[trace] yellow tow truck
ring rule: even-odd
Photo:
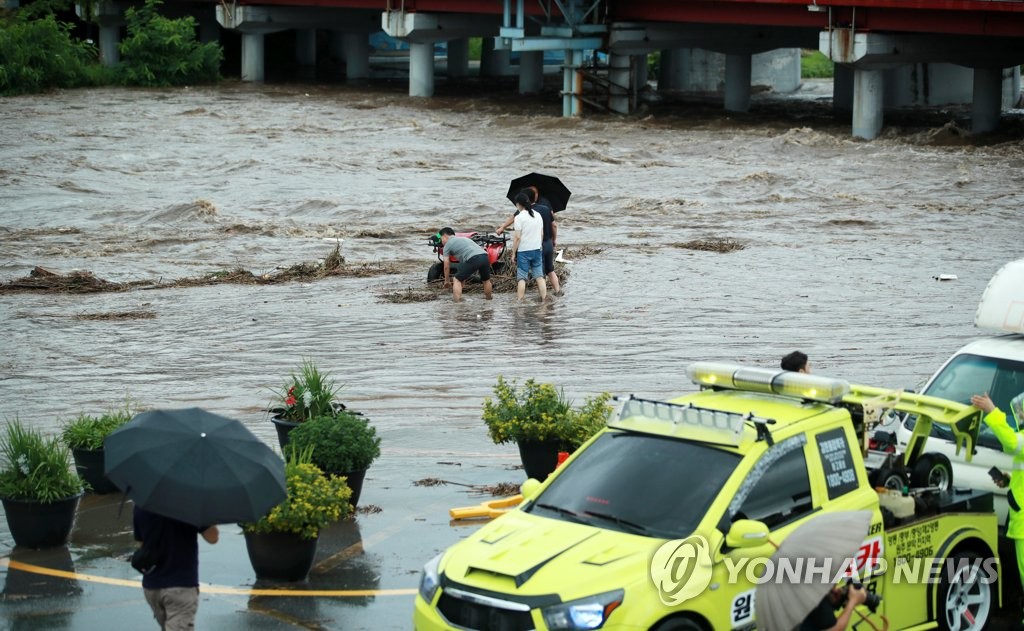
[[[686,369],[701,391],[664,402],[624,397],[607,425],[542,484],[532,479],[522,486],[523,502],[425,564],[415,605],[414,622],[416,630],[467,629],[507,630],[622,629],[711,631],[755,628],[756,592],[768,576],[772,552],[795,528],[828,511],[870,511],[872,518],[859,551],[845,568],[818,569],[818,579],[832,583],[852,574],[880,599],[873,610],[860,606],[855,618],[858,629],[940,629],[952,631],[983,629],[1000,601],[996,519],[990,493],[945,486],[913,487],[908,473],[906,489],[874,487],[864,460],[878,457],[868,449],[868,433],[884,414],[896,411],[916,415],[915,436],[903,457],[902,469],[909,471],[924,452],[932,423],[948,426],[970,455],[981,418],[973,407],[932,397],[859,386],[828,377],[702,361]],[[902,475],[887,456],[888,477]]]

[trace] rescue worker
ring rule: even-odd
[[[1024,585],[1024,514],[1021,510],[1020,502],[1024,501],[1024,432],[1021,427],[1024,420],[1024,393],[1019,394],[1011,400],[1010,405],[1014,422],[1009,422],[1006,414],[995,406],[989,395],[985,394],[971,396],[971,403],[986,413],[983,420],[999,441],[1004,452],[1014,455],[1013,470],[1009,477],[1007,497],[1008,506],[1007,536],[1014,541],[1018,568]],[[1006,479],[995,481],[999,487],[1007,487]]]

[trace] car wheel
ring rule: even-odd
[[[919,457],[911,472],[911,482],[914,487],[937,487],[942,491],[949,491],[953,485],[953,474],[950,462],[943,454],[928,453]]]
[[[433,264],[428,270],[427,279],[428,282],[432,282],[437,280],[441,278],[443,274],[443,263],[438,262]]]
[[[662,621],[654,627],[653,626],[651,631],[707,631],[706,626],[689,617],[678,617]]]
[[[887,466],[883,466],[873,472],[873,475],[869,476],[869,481],[873,487],[881,487],[894,490],[902,490],[905,485],[905,479],[899,472]]]
[[[981,557],[972,552],[960,552],[948,558],[942,570],[941,581],[938,594],[938,618],[939,628],[943,631],[970,631],[983,629],[986,625],[993,607],[993,584],[988,582],[988,575],[983,566]]]

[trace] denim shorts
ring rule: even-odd
[[[534,279],[538,279],[543,278],[542,251],[538,250],[522,251],[517,252],[517,280],[527,280],[531,272]]]

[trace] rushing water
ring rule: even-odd
[[[63,273],[85,269],[108,281],[162,281],[239,268],[261,273],[326,256],[340,238],[347,263],[391,263],[395,273],[265,286],[227,284],[92,294],[0,293],[0,318],[5,329],[0,375],[3,414],[52,430],[71,415],[115,407],[128,396],[145,407],[200,406],[244,419],[268,441],[273,430],[261,410],[302,358],[311,358],[343,384],[343,399],[371,416],[385,438],[382,463],[424,455],[471,453],[490,448],[478,412],[498,375],[553,381],[577,399],[602,391],[660,397],[692,390],[683,370],[693,360],[722,359],[771,366],[793,348],[810,353],[813,370],[879,386],[914,387],[959,345],[983,333],[973,328],[974,309],[990,275],[1005,261],[1023,256],[1024,142],[1016,138],[971,142],[939,127],[890,131],[871,143],[852,140],[846,125],[815,114],[730,117],[718,111],[660,109],[636,117],[559,118],[560,106],[458,96],[416,101],[392,90],[227,85],[219,88],[166,91],[84,90],[0,100],[0,282],[24,277],[37,265]],[[533,170],[559,175],[574,193],[568,209],[558,215],[560,242],[571,273],[562,296],[540,305],[532,292],[522,305],[506,292],[487,303],[476,289],[463,301],[387,301],[393,292],[422,287],[433,256],[424,239],[445,224],[461,229],[493,229],[512,209],[504,195],[510,179]],[[691,242],[738,243],[743,248],[721,253],[681,247]],[[89,315],[131,313],[153,316],[89,319]]]

